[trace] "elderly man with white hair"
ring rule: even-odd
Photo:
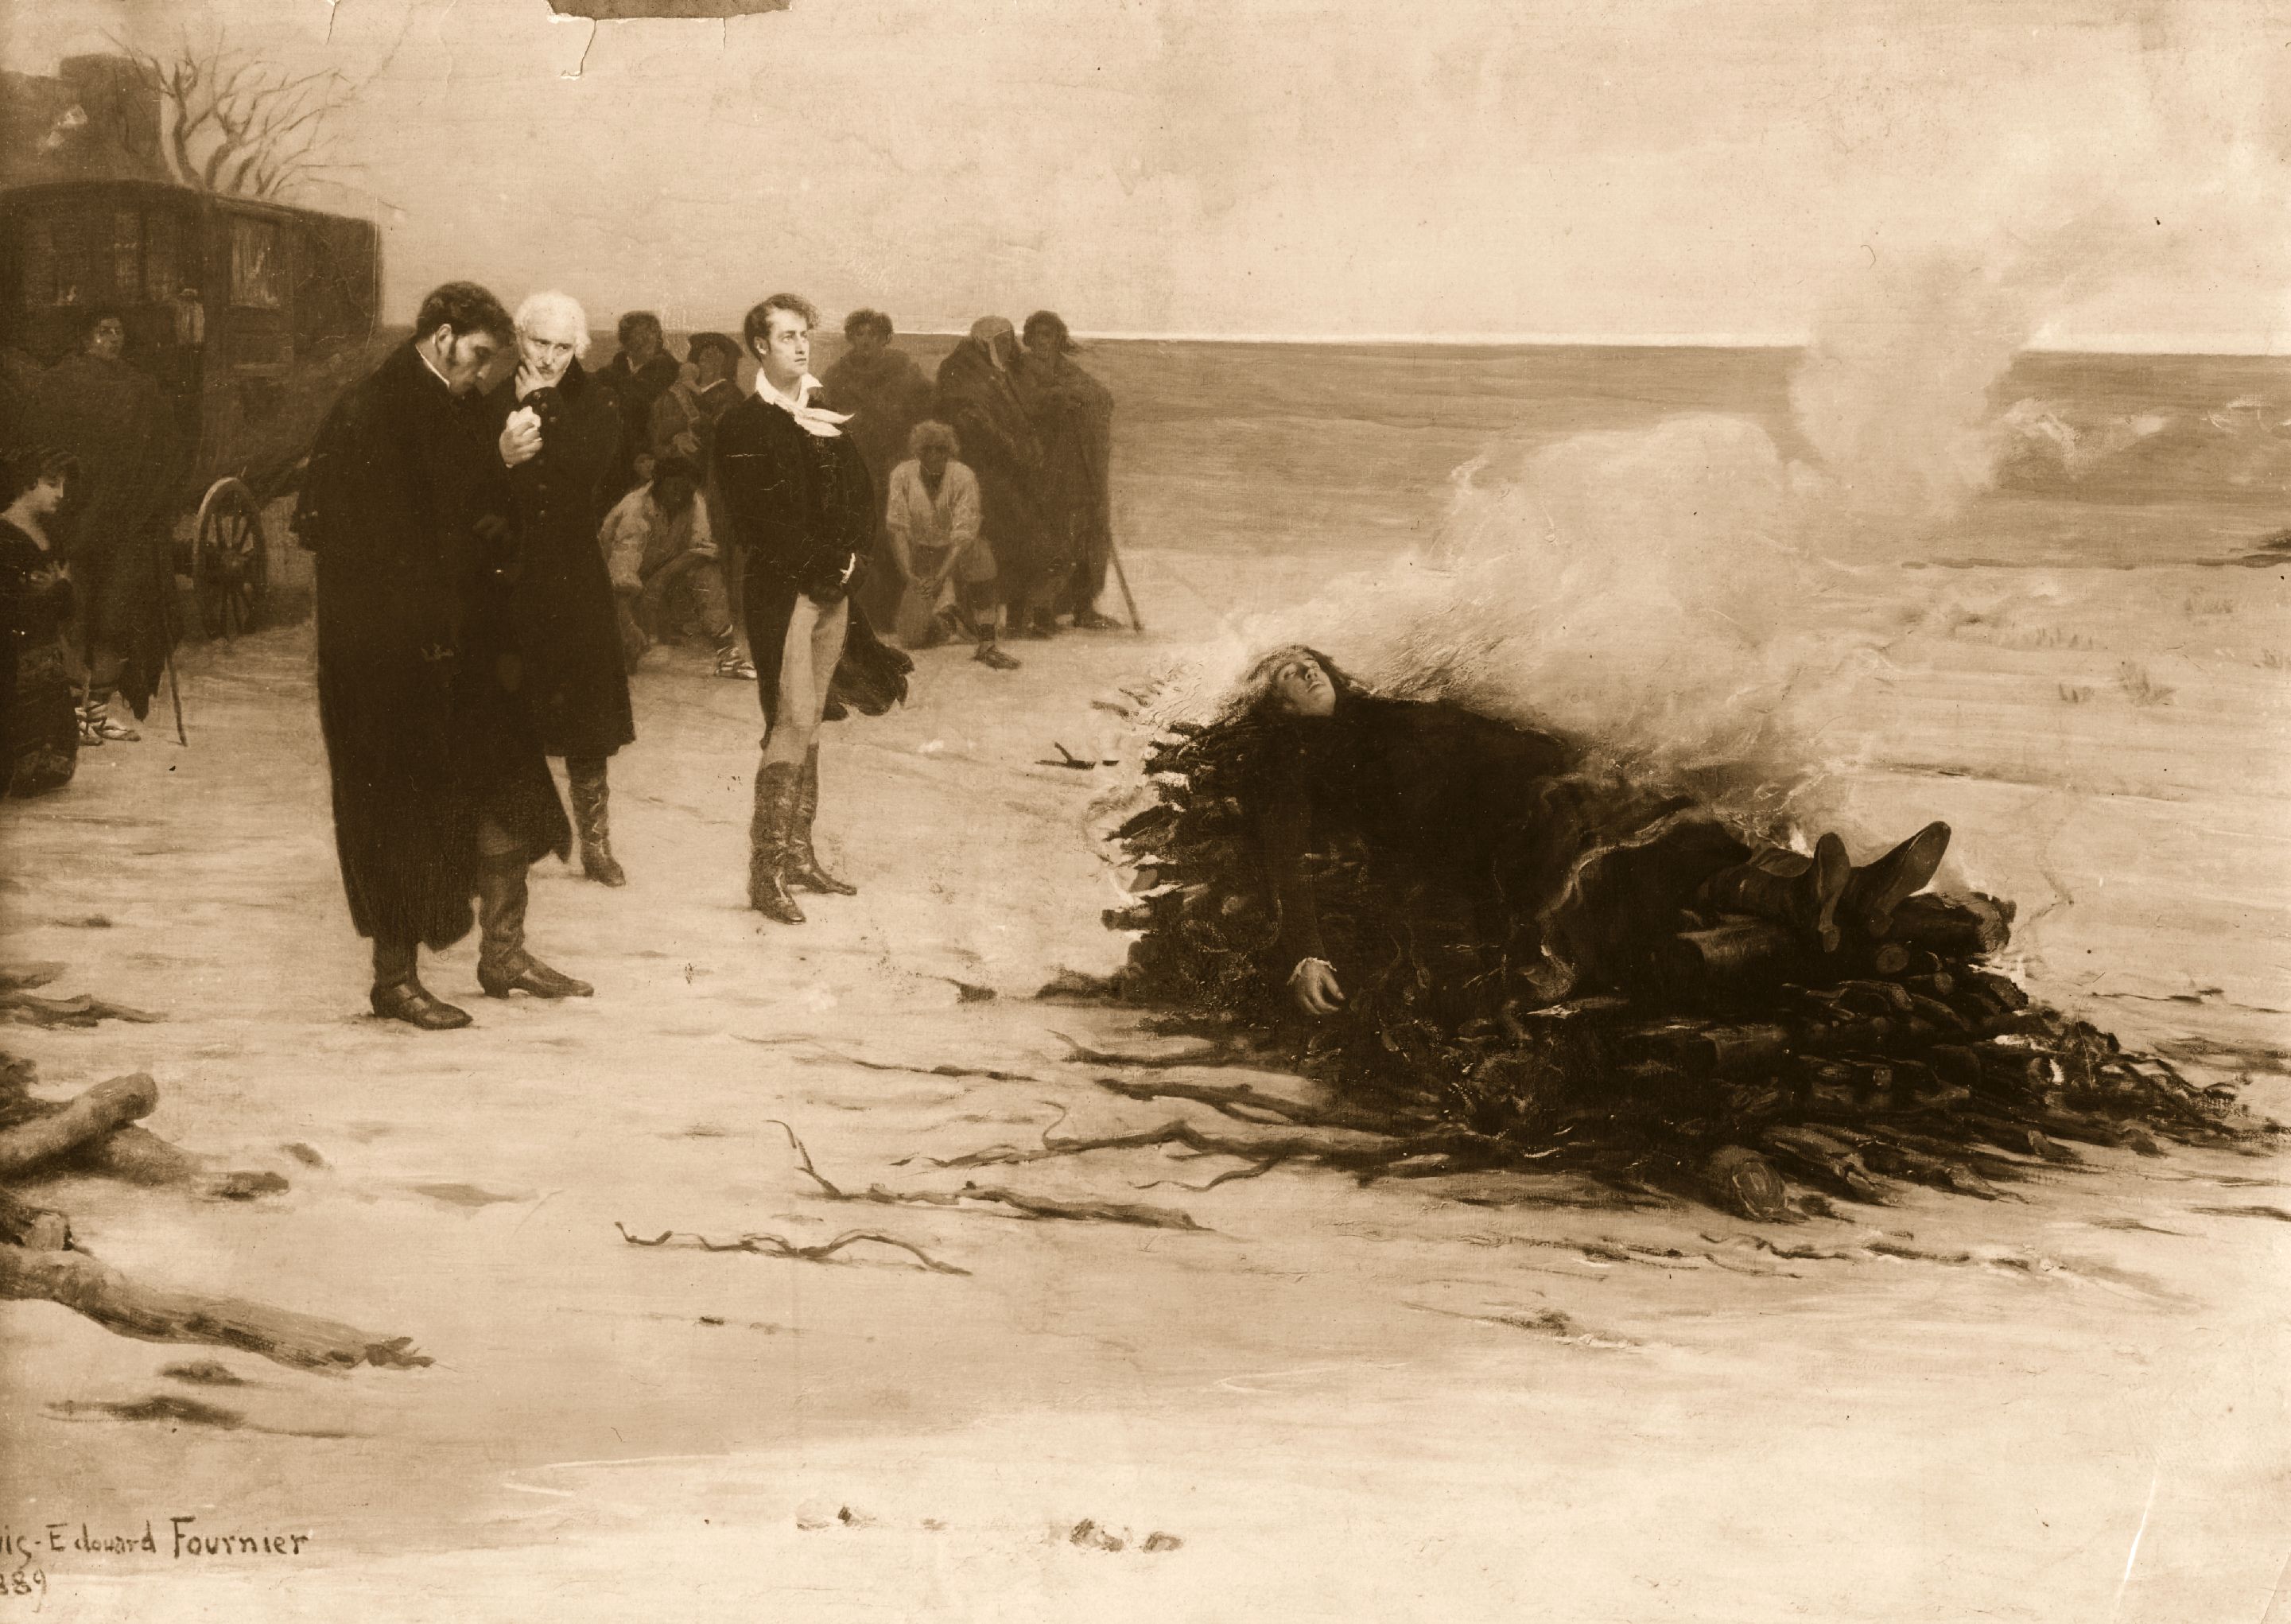
[[[598,541],[622,430],[613,400],[581,364],[590,342],[585,312],[563,293],[543,292],[527,297],[515,314],[518,366],[484,401],[510,491],[516,552],[501,566],[508,571],[505,602],[519,668],[507,676],[521,694],[546,754],[565,759],[583,872],[609,886],[626,883],[608,843],[607,759],[635,737],[611,581]],[[524,872],[520,867],[492,899],[513,935],[524,910]]]

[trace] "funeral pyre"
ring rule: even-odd
[[[2008,944],[2014,904],[1985,895],[1917,895],[1900,906],[1885,937],[1853,939],[1832,954],[1802,949],[1789,930],[1756,919],[1681,913],[1676,936],[1652,945],[1652,975],[1633,995],[1596,994],[1538,1009],[1519,995],[1468,906],[1355,840],[1330,839],[1312,878],[1331,960],[1346,967],[1344,1009],[1322,1021],[1306,1020],[1287,997],[1275,911],[1246,802],[1252,733],[1228,723],[1178,724],[1158,737],[1145,762],[1158,798],[1115,831],[1144,888],[1134,905],[1106,912],[1108,927],[1141,932],[1119,983],[1125,1000],[1162,1007],[1165,1028],[1213,1034],[1260,1065],[1286,1066],[1330,1089],[1348,1124],[1382,1123],[1411,1154],[1364,1170],[1572,1170],[1614,1186],[1690,1194],[1757,1218],[1828,1212],[1830,1198],[1883,1202],[1906,1180],[1984,1198],[2048,1165],[2080,1160],[2071,1143],[2161,1154],[2163,1142],[2247,1147],[2280,1131],[2239,1105],[2230,1085],[2197,1086],[2164,1057],[2132,1052],[2092,1024],[2040,1004],[1990,962]]]

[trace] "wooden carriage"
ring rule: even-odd
[[[378,233],[372,222],[147,181],[49,182],[0,193],[0,348],[19,368],[49,366],[77,344],[90,308],[118,310],[128,326],[127,360],[156,379],[193,454],[176,510],[176,570],[189,576],[206,633],[228,638],[261,623],[271,573],[262,507],[292,486],[321,419],[337,392],[358,374],[374,344],[381,270]]]

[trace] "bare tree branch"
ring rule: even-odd
[[[107,36],[161,100],[167,129],[165,155],[176,180],[187,187],[224,194],[271,197],[329,170],[317,157],[327,116],[346,105],[356,86],[333,67],[295,75],[268,65],[257,54],[230,50],[220,33],[210,44],[196,47],[186,36],[175,57],[166,60],[116,36]]]

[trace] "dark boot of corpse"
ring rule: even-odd
[[[1873,864],[1853,871],[1840,909],[1845,919],[1876,937],[1882,938],[1890,933],[1894,908],[1930,883],[1947,848],[1952,832],[1946,822],[1933,822]]]
[[[1714,910],[1750,915],[1790,926],[1825,953],[1837,952],[1842,937],[1835,916],[1846,890],[1851,872],[1847,853],[1840,838],[1833,833],[1821,836],[1812,856],[1777,849],[1760,852],[1743,863],[1721,871],[1704,882],[1696,897],[1700,905]]]
[[[797,813],[804,768],[792,761],[760,764],[755,779],[753,812],[752,816],[749,899],[751,907],[784,924],[805,923],[805,915],[786,888],[786,868],[791,859],[792,831]]]
[[[527,865],[521,855],[483,857],[479,869],[478,913],[481,934],[478,978],[487,997],[506,998],[518,990],[549,1000],[592,995],[593,988],[588,984],[563,975],[534,958],[525,948],[525,921],[527,906]]]
[[[803,767],[793,821],[789,831],[788,858],[782,871],[784,885],[821,894],[856,895],[857,888],[825,871],[818,862],[813,842],[813,831],[819,799],[819,745],[812,744]]]
[[[609,789],[606,763],[601,760],[567,760],[567,772],[573,815],[578,839],[583,876],[610,887],[625,887],[628,877],[610,850]]]
[[[467,1011],[435,998],[418,981],[416,943],[396,943],[375,939],[373,951],[374,978],[370,996],[371,1008],[377,1017],[398,1020],[425,1031],[457,1030],[473,1024]]]

